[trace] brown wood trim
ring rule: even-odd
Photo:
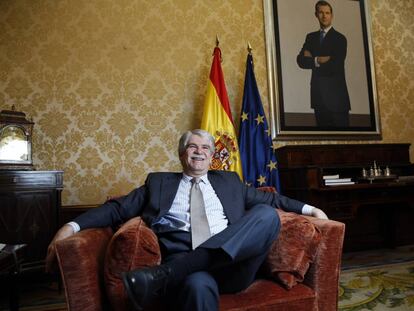
[[[81,209],[85,209],[85,210],[87,209],[99,207],[102,204],[90,204],[86,205],[64,205],[63,204],[62,209],[74,209],[76,210]]]

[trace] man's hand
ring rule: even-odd
[[[330,219],[327,216],[321,209],[317,208],[313,208],[312,212],[312,216],[320,219]]]
[[[330,60],[330,56],[321,56],[317,57],[317,61],[320,65],[321,64],[328,62]]]
[[[305,50],[303,54],[305,57],[312,57],[312,54],[309,52],[311,51]]]
[[[46,266],[45,268],[47,273],[51,273],[55,271],[56,270],[55,261],[56,256],[55,243],[60,240],[64,239],[75,234],[73,230],[72,226],[66,224],[62,227],[59,230],[55,235],[48,247],[46,259]]]

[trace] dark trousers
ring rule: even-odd
[[[327,109],[318,107],[314,109],[315,115],[316,123],[318,127],[326,128],[326,127],[330,128],[334,127],[339,128],[345,128],[349,127],[349,111],[347,111],[333,112]]]
[[[183,281],[182,285],[170,291],[167,298],[177,310],[199,311],[206,310],[216,311],[219,307],[219,293],[232,293],[240,291],[246,288],[254,281],[256,274],[267,255],[272,243],[276,238],[280,228],[279,218],[274,208],[261,204],[252,208],[236,223],[229,225],[226,229],[212,237],[198,247],[208,248],[215,252],[219,251],[224,252],[228,256],[219,256],[221,262],[214,262],[212,266],[205,271],[199,271],[191,274]],[[167,262],[179,256],[183,256],[191,250],[191,236],[186,232],[174,233],[164,234],[160,239],[163,255],[163,261]]]

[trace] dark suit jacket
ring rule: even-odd
[[[331,28],[325,36],[324,40],[320,44],[319,31],[314,32],[307,34],[305,42],[297,58],[297,62],[300,68],[307,69],[312,69],[311,88],[311,107],[315,109],[319,108],[325,108],[334,112],[344,112],[350,110],[350,101],[346,83],[344,66],[347,50],[347,41],[344,35]],[[314,57],[318,56],[330,56],[330,60],[319,67],[315,67]],[[312,54],[312,57],[304,57],[304,51],[307,50]]]
[[[81,229],[96,227],[103,227],[110,226],[115,227],[135,216],[141,216],[148,226],[167,213],[171,206],[177,192],[182,177],[182,173],[150,173],[147,178],[144,185],[134,190],[127,195],[118,199],[114,199],[107,202],[100,207],[91,210],[77,217],[74,221],[78,223]],[[208,178],[223,206],[224,211],[231,225],[243,216],[246,210],[260,203],[262,203],[291,212],[301,213],[304,203],[288,198],[279,194],[259,191],[252,187],[247,186],[241,182],[237,174],[233,172],[217,171],[209,171]]]

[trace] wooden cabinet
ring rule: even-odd
[[[61,193],[63,186],[63,171],[24,171],[2,170],[0,173],[0,242],[7,244],[28,244],[26,252],[26,261],[32,261],[41,260],[45,258],[47,247],[58,228],[58,222],[61,203]]]
[[[344,245],[344,250],[360,250],[372,248],[390,247],[414,243],[414,227],[410,224],[414,216],[414,172],[414,165],[409,162],[409,144],[339,144],[334,145],[295,145],[282,147],[276,150],[278,160],[282,193],[318,207],[325,211],[330,218],[346,223],[346,231]],[[361,180],[362,168],[368,169],[375,162],[382,168],[389,167],[392,173],[398,176],[412,176],[412,177],[378,180],[371,183]],[[328,186],[324,184],[323,175],[339,174],[341,178],[350,178],[356,183],[352,185]]]

